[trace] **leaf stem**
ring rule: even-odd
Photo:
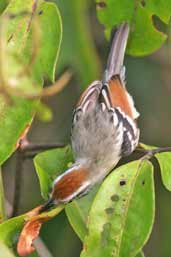
[[[162,147],[160,148],[151,149],[147,149],[139,148],[135,149],[135,151],[143,153],[148,156],[150,157],[148,158],[151,158],[156,154],[164,152],[171,152],[171,147]]]
[[[7,219],[5,207],[5,202],[4,189],[3,185],[2,172],[1,167],[0,169],[0,207],[1,217],[1,221],[5,221]]]

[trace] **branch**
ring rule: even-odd
[[[144,157],[147,157],[149,159],[153,157],[154,157],[154,155],[159,153],[166,152],[171,152],[171,147],[162,147],[160,148],[150,149],[136,148],[135,150],[136,152],[140,152],[145,154]]]
[[[23,171],[22,173],[23,165],[23,154],[21,150],[19,149],[17,150],[16,167],[15,172],[14,189],[13,206],[13,208],[11,216],[13,217],[17,215],[18,213],[19,205],[20,203],[21,189],[23,174],[22,175]]]
[[[60,143],[46,143],[48,144],[39,143],[35,144],[28,142],[27,144],[23,144],[23,146],[21,143],[20,147],[21,151],[25,152],[36,151],[51,150],[49,149],[61,148],[67,145]]]

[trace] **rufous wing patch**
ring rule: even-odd
[[[74,194],[83,184],[86,179],[87,175],[87,171],[85,169],[81,169],[81,168],[72,171],[63,176],[54,186],[52,197],[58,201],[67,199],[68,198]]]
[[[130,98],[129,100],[128,94],[125,88],[121,83],[122,83],[118,77],[116,76],[110,80],[109,83],[109,91],[108,91],[111,103],[113,108],[118,107],[120,107],[121,111],[122,111],[126,114],[133,119],[134,119],[133,111],[134,105],[133,107],[131,102],[130,104]]]

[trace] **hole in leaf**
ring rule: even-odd
[[[141,4],[144,8],[146,4],[145,0],[141,0]]]
[[[152,17],[153,24],[156,29],[161,32],[165,34],[169,33],[168,32],[167,30],[168,30],[167,26],[158,16],[154,15]]]
[[[108,208],[106,208],[105,211],[108,215],[112,215],[114,212],[114,208],[110,207]]]
[[[120,182],[120,186],[122,186],[126,185],[126,181],[125,180],[121,180]]]
[[[97,9],[103,9],[107,7],[105,6],[107,6],[105,2],[101,1],[102,2],[97,2],[96,5]]]
[[[145,180],[143,180],[142,183],[142,185],[145,185]]]
[[[43,14],[43,10],[40,10],[38,13],[38,15],[42,15]]]
[[[115,194],[111,196],[111,200],[114,201],[119,201],[119,196]]]
[[[103,230],[101,234],[101,243],[103,247],[107,246],[108,244],[108,242],[110,238],[111,224],[109,223],[105,223],[103,226]]]

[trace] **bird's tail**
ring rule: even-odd
[[[121,75],[122,71],[124,58],[126,46],[129,34],[129,24],[125,22],[126,23],[122,23],[112,34],[114,34],[114,36],[112,36],[112,43],[110,52],[108,58],[106,70],[104,75],[104,79],[105,81],[109,81],[113,75]]]

